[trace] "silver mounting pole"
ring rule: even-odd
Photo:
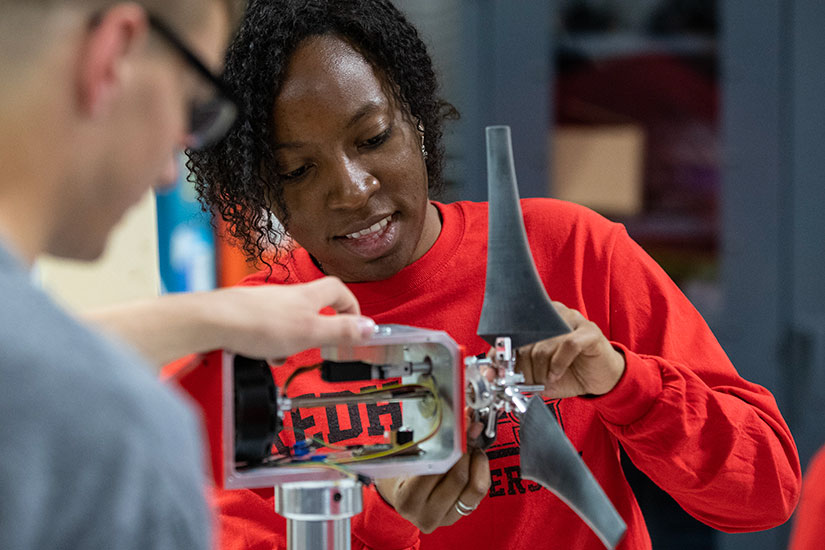
[[[356,480],[344,479],[345,480],[291,482],[275,486],[275,511],[287,519],[287,550],[351,550],[350,525],[350,518],[361,512],[363,507],[362,491],[364,486]]]

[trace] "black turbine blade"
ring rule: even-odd
[[[519,198],[513,158],[509,126],[486,127],[489,215],[488,252],[485,294],[477,334],[493,346],[497,336],[510,336],[513,349],[571,331],[555,310],[539,277],[529,248]]]
[[[626,525],[553,416],[542,399],[536,396],[531,399],[526,413],[522,416],[520,430],[521,477],[540,484],[552,492],[574,510],[593,531],[607,548],[612,549],[620,542],[626,530]]]

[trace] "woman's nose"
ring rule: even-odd
[[[378,179],[368,170],[349,160],[342,160],[335,172],[333,184],[329,194],[328,204],[331,209],[346,209],[355,210],[366,206],[369,199],[380,187]]]

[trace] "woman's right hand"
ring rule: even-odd
[[[425,533],[430,533],[439,527],[453,524],[476,508],[489,489],[491,481],[488,461],[485,451],[473,449],[463,455],[459,460],[448,472],[438,475],[385,479],[376,480],[376,486],[380,494],[398,513]],[[458,513],[460,509],[467,510],[464,514]]]
[[[488,459],[484,450],[473,448],[468,450],[448,472],[436,475],[382,479],[376,480],[376,487],[381,495],[398,513],[425,533],[430,533],[439,527],[453,524],[476,508],[488,491],[491,483]],[[483,429],[483,425],[472,421],[472,412],[468,407],[465,411],[468,442],[477,439]]]

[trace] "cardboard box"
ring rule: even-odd
[[[606,215],[633,216],[641,212],[643,205],[643,175],[644,131],[636,125],[611,125],[607,126],[559,126],[555,128],[550,150],[552,161],[550,196],[584,205]]]

